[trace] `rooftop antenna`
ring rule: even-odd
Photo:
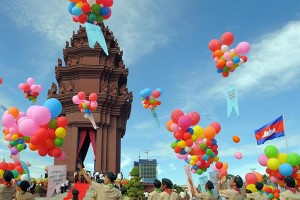
[[[152,137],[150,141],[148,144],[145,149],[145,153],[147,154],[147,161],[148,159],[148,155],[150,151],[150,148],[149,147],[153,139]]]

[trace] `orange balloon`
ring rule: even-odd
[[[299,182],[300,180],[300,174],[298,174],[296,178]]]
[[[170,119],[168,122],[167,120],[166,127],[171,133],[172,131],[170,128],[170,127],[173,123],[172,119],[171,121]]]
[[[274,193],[274,198],[279,198],[280,194],[278,193]]]
[[[261,174],[257,172],[252,172],[256,175],[258,182],[262,182],[262,175]]]
[[[3,132],[5,135],[9,133],[9,130],[8,129],[4,129]]]
[[[222,55],[224,54],[221,50],[217,50],[213,53],[216,53],[214,55],[218,57],[224,56]]]
[[[233,136],[232,139],[235,143],[239,143],[240,142],[240,138],[237,136]]]
[[[224,59],[220,59],[220,61],[219,59],[216,65],[218,69],[221,68],[222,68],[226,65],[226,61]]]
[[[12,115],[15,119],[19,116],[19,112],[18,108],[14,107],[10,107],[8,110],[8,113]]]
[[[223,162],[223,167],[220,169],[227,170],[228,168],[228,164],[225,162]]]
[[[214,139],[214,138],[216,134],[216,132],[214,128],[210,126],[209,126],[205,128],[204,131],[204,137],[208,139]]]
[[[35,151],[39,148],[38,147],[30,143],[29,145],[29,149],[33,151]]]

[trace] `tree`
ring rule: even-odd
[[[124,186],[127,188],[128,197],[131,199],[145,199],[144,193],[143,190],[144,190],[142,184],[140,180],[141,180],[139,176],[139,170],[137,166],[134,166],[130,173],[131,178],[128,183],[128,184]]]

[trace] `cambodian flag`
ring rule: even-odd
[[[280,117],[273,121],[263,126],[259,129],[254,131],[257,142],[258,145],[263,144],[264,144],[264,142],[268,140],[272,140],[275,138],[281,137],[285,136],[284,130],[283,115],[280,116]]]

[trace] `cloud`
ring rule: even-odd
[[[173,170],[174,172],[176,169],[176,168],[174,164],[172,163],[169,164],[169,169]]]
[[[122,170],[126,167],[132,166],[133,165],[133,161],[132,157],[129,156],[125,154],[122,154],[121,168]]]

